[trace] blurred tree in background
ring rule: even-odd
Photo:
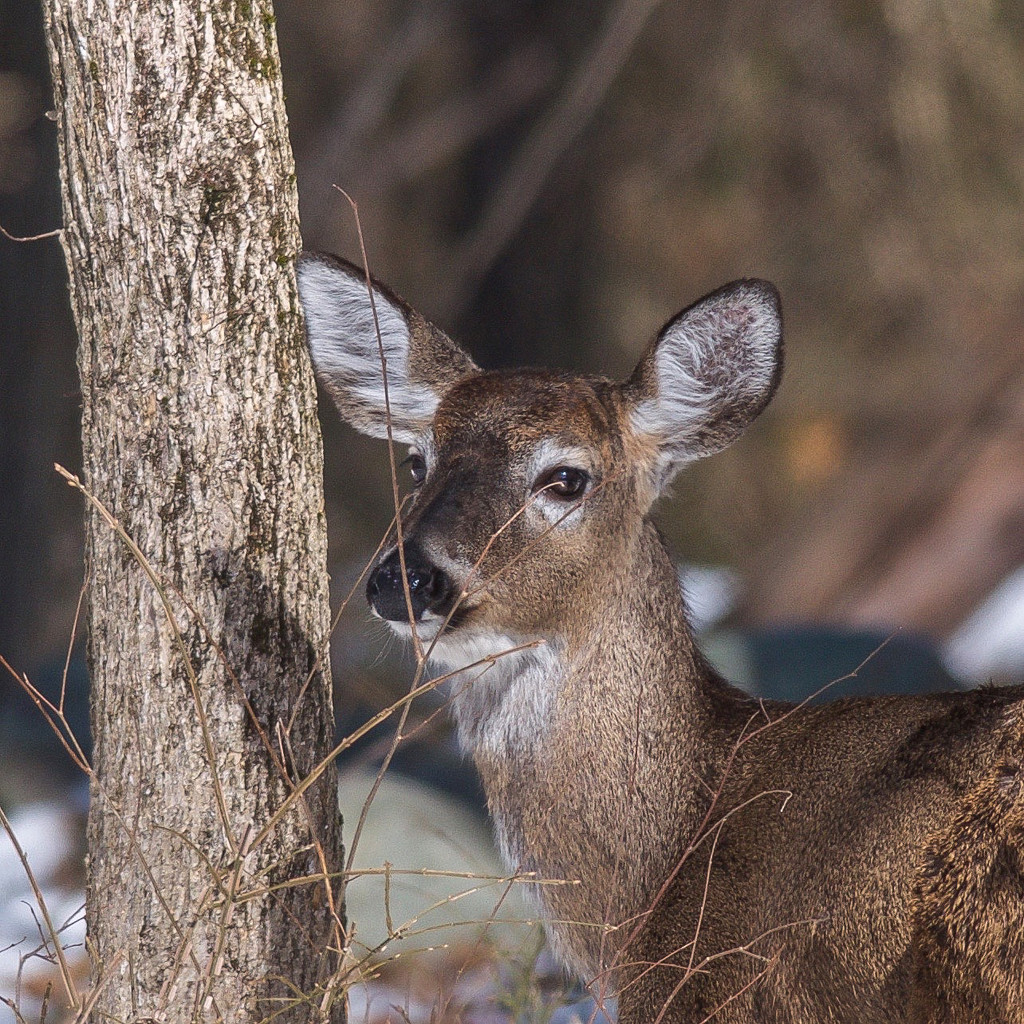
[[[467,345],[484,366],[528,362],[623,374],[653,330],[682,305],[730,277],[769,276],[783,291],[787,332],[787,376],[774,406],[743,443],[686,475],[661,519],[676,548],[687,560],[734,565],[746,585],[740,615],[752,623],[797,619],[913,628],[946,637],[1024,554],[1024,4],[981,0],[730,0],[714,5],[628,0],[595,3],[279,0],[277,14],[307,246],[359,256],[350,209],[334,183],[358,200],[373,270]],[[0,651],[30,672],[66,641],[79,588],[77,510],[50,475],[54,458],[73,462],[77,397],[56,242],[1,242],[0,441]],[[53,148],[39,19],[34,0],[7,0],[0,71],[0,224],[15,235],[56,227]],[[327,417],[328,495],[336,586],[346,589],[388,523],[389,487],[380,454]],[[358,608],[340,651],[372,646]]]

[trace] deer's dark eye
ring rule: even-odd
[[[422,484],[427,474],[427,468],[425,460],[419,454],[413,453],[408,456],[401,465],[408,465],[415,487]]]
[[[574,500],[579,498],[583,495],[590,480],[589,474],[581,469],[568,466],[559,466],[542,474],[534,484],[534,492],[542,490],[547,494],[565,500]]]

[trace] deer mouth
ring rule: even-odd
[[[450,623],[434,632],[426,632],[418,622],[417,633],[428,660],[448,673],[456,673],[467,670],[490,673],[493,667],[530,644],[521,638],[499,631],[484,628],[454,630]],[[403,633],[411,637],[411,629],[406,625]]]
[[[396,634],[408,638],[412,638],[413,626],[420,641],[425,644],[449,637],[464,626],[473,609],[462,604],[453,605],[450,609],[439,611],[426,609],[410,623],[407,611],[401,618],[385,618],[371,603],[371,610],[376,617],[384,619]]]

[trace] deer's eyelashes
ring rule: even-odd
[[[570,466],[561,465],[542,472],[534,482],[532,490],[535,494],[541,492],[561,500],[570,501],[579,499],[583,496],[591,480],[590,475],[584,470]]]
[[[418,488],[423,482],[427,474],[427,465],[425,460],[419,453],[412,453],[402,461],[401,465],[409,467],[410,474],[412,478],[414,486]]]

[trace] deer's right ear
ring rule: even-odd
[[[323,254],[301,254],[296,265],[298,285],[306,321],[308,340],[317,376],[336,403],[343,418],[355,428],[372,436],[386,438],[389,415],[394,439],[408,444],[429,427],[441,398],[453,383],[478,369],[469,357],[439,330],[358,267],[339,258]],[[380,350],[386,361],[386,390]]]

